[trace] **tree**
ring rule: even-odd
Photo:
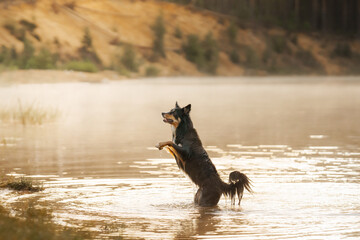
[[[315,31],[318,27],[318,20],[319,4],[318,0],[313,0],[312,3],[313,4],[312,7],[312,24],[314,30],[315,28]]]
[[[357,16],[357,32],[359,36],[360,34],[360,3],[359,1],[355,2],[357,3],[357,12],[356,10]]]
[[[238,31],[237,27],[233,21],[232,21],[227,29],[228,37],[232,45],[236,44],[237,33]]]
[[[342,28],[345,30],[347,30],[347,25],[348,9],[347,0],[343,0],[342,3],[343,1],[342,16]]]
[[[198,68],[202,68],[204,64],[204,52],[200,41],[198,36],[194,34],[191,34],[187,36],[187,41],[182,47],[185,54],[187,60],[196,64]]]
[[[205,65],[203,70],[206,72],[213,74],[215,74],[217,69],[218,63],[218,48],[216,40],[213,37],[212,33],[210,31],[205,37],[205,38],[202,43],[204,50]]]
[[[25,38],[23,42],[24,48],[23,46],[23,50],[20,55],[19,63],[19,67],[23,69],[26,68],[28,61],[34,56],[35,50],[32,44],[29,40]]]
[[[92,50],[92,38],[88,27],[87,26],[84,30],[84,34],[81,42],[82,42],[83,45],[82,46],[85,50],[90,51],[91,48]]]
[[[321,13],[322,17],[322,31],[325,31],[323,32],[327,31],[327,0],[322,0],[322,9]]]
[[[163,15],[162,14],[158,16],[155,22],[151,27],[151,28],[153,31],[154,36],[153,47],[153,53],[156,60],[159,56],[162,57],[166,57],[165,51],[164,48],[164,36],[166,32],[166,29],[164,23]]]
[[[136,54],[131,45],[125,47],[123,54],[120,59],[122,64],[130,71],[134,72],[138,72],[138,64],[136,60]]]
[[[90,61],[98,65],[99,67],[101,64],[101,60],[98,56],[93,46],[92,38],[89,28],[86,27],[84,30],[84,34],[82,39],[81,42],[82,42],[82,46],[78,49],[80,57],[83,59],[81,60]]]
[[[249,23],[253,22],[265,26],[271,26],[276,25],[284,27],[291,31],[314,30],[325,32],[340,33],[360,34],[360,0],[196,0],[188,1],[197,7],[217,12],[228,15],[232,15],[238,18],[239,22],[243,22],[248,21]],[[166,0],[185,4],[186,0]]]
[[[299,22],[299,20],[300,14],[299,16],[300,8],[300,2],[299,0],[295,0],[295,19],[297,26]]]
[[[213,37],[210,31],[205,37],[203,41],[200,41],[199,37],[195,34],[191,34],[187,36],[187,41],[182,47],[185,54],[186,59],[196,64],[197,68],[201,71],[213,74],[215,74],[217,69],[218,63],[218,48],[216,40]]]

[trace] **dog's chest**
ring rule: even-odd
[[[176,144],[177,144],[176,141],[176,128],[173,126],[171,126],[172,134],[172,141]]]

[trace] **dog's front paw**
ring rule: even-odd
[[[169,145],[169,142],[161,142],[159,143],[155,146],[155,147],[159,149],[160,150],[162,150],[164,147]]]
[[[164,146],[165,145],[163,145],[160,143],[159,143],[154,146],[160,150],[162,150]]]

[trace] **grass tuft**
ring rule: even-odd
[[[23,125],[41,125],[47,122],[53,122],[58,118],[60,114],[57,109],[45,109],[34,104],[28,105],[23,105],[19,99],[18,106],[14,108],[4,107],[0,107],[0,123],[19,123]]]
[[[8,181],[0,185],[1,186],[10,189],[18,191],[22,191],[37,192],[44,190],[43,186],[37,182],[35,182],[27,178],[23,177],[19,178],[21,179],[13,180],[6,180]]]

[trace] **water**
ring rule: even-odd
[[[0,124],[0,141],[5,138],[7,145],[0,144],[0,171],[6,174],[23,175],[44,181],[45,192],[21,195],[8,190],[0,190],[1,204],[11,207],[13,203],[36,197],[39,205],[52,209],[56,222],[63,225],[83,228],[96,233],[99,238],[115,238],[119,236],[134,239],[213,239],[359,239],[360,233],[360,78],[294,78],[180,79],[134,80],[96,84],[84,83],[16,85],[0,88],[0,106],[16,107],[20,98],[23,104],[35,103],[44,108],[56,108],[61,114],[57,121],[39,126],[24,126],[7,123]],[[193,205],[193,197],[197,189],[177,167],[174,159],[167,153],[153,148],[158,142],[171,139],[170,127],[162,122],[160,113],[173,107],[177,100],[181,106],[192,103],[191,116],[201,139],[224,181],[232,170],[239,170],[247,174],[253,182],[254,194],[245,193],[241,206],[231,206],[230,200],[223,197],[216,208],[201,208]]]

